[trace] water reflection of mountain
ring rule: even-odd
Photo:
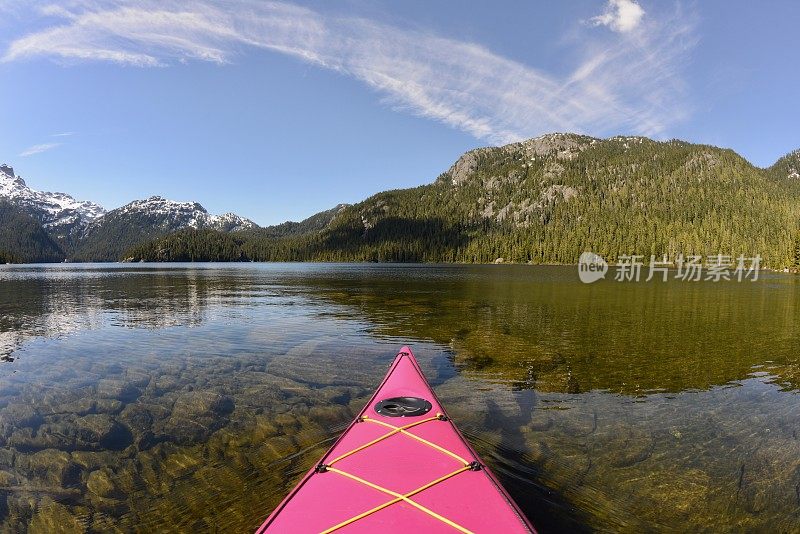
[[[761,283],[689,283],[677,282],[642,284],[606,282],[589,286],[580,283],[571,268],[514,266],[476,267],[457,266],[395,267],[385,266],[366,270],[325,273],[301,280],[311,297],[335,303],[343,316],[359,315],[371,323],[376,334],[406,339],[424,339],[451,346],[454,363],[466,373],[479,373],[482,377],[510,382],[516,387],[570,393],[599,390],[632,395],[702,389],[738,382],[752,376],[767,376],[787,389],[800,388],[800,335],[795,328],[800,293],[795,278],[770,274]]]
[[[0,354],[6,359],[13,358],[13,354],[28,338],[54,338],[78,331],[97,328],[105,323],[130,328],[162,328],[172,326],[188,326],[200,324],[211,308],[241,300],[243,292],[249,287],[240,277],[216,273],[210,270],[136,268],[71,266],[59,268],[26,266],[6,268],[0,272]]]

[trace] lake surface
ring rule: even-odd
[[[401,344],[410,344],[448,412],[541,531],[798,531],[800,510],[800,284],[794,276],[766,273],[756,282],[580,283],[574,267],[417,265],[220,264],[197,265],[134,265],[0,266],[0,452],[0,531],[172,531],[247,532],[257,527],[363,406]]]

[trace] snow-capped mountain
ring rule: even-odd
[[[222,230],[226,232],[253,228],[257,228],[256,224],[249,220],[231,213],[217,216],[209,214],[203,206],[195,202],[177,202],[156,196],[134,201],[126,205],[108,212],[88,226],[76,250],[76,258],[86,260],[101,260],[118,259],[123,252],[134,245],[187,228]]]
[[[143,200],[137,200],[107,213],[105,217],[98,219],[94,225],[104,225],[107,220],[124,218],[141,223],[145,223],[152,227],[167,231],[174,231],[186,228],[209,228],[224,231],[235,231],[256,228],[256,224],[252,221],[232,213],[228,213],[221,215],[212,215],[201,205],[196,202],[180,202],[171,200],[158,196],[153,196]]]
[[[35,219],[54,237],[61,239],[76,237],[82,234],[86,227],[104,215],[107,211],[101,206],[89,201],[79,201],[66,193],[37,191],[29,187],[21,177],[15,175],[14,169],[8,165],[0,165],[0,198],[7,200]]]
[[[83,260],[116,260],[125,249],[141,242],[187,228],[210,229],[227,232],[258,228],[255,222],[232,213],[213,215],[197,202],[177,202],[157,196],[131,202],[119,208],[108,211],[98,204],[87,201],[78,201],[68,194],[37,191],[29,187],[10,165],[2,164],[0,168],[0,201],[5,201],[15,210],[14,219],[20,221],[20,217],[33,219],[27,224],[40,225],[43,240],[55,239],[58,243],[50,243],[59,250],[49,255],[35,254],[23,249],[6,251],[28,261],[50,261],[55,257]]]
[[[256,224],[250,220],[231,213],[220,215],[210,215],[203,206],[195,202],[178,202],[155,196],[142,200],[136,200],[120,208],[107,212],[101,205],[88,201],[79,201],[66,193],[37,191],[29,187],[21,177],[17,176],[11,166],[3,164],[0,168],[0,197],[8,200],[39,221],[50,234],[57,238],[74,237],[79,238],[96,227],[105,223],[104,216],[145,218],[157,228],[169,231],[173,231],[189,227],[194,228],[209,228],[224,231],[234,231],[255,228]]]

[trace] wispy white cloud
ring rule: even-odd
[[[45,143],[41,144],[37,144],[27,148],[18,155],[21,157],[26,157],[41,153],[55,148],[61,145],[63,143]]]
[[[59,133],[51,134],[51,137],[69,137],[75,135],[75,132],[69,131],[71,132],[63,132]]]
[[[496,54],[481,45],[359,18],[329,17],[307,8],[279,2],[244,0],[187,3],[168,0],[153,2],[146,0],[79,0],[71,4],[40,8],[47,25],[12,41],[0,60],[7,62],[42,56],[69,62],[84,60],[107,61],[142,67],[167,66],[177,61],[200,60],[226,64],[249,48],[269,49],[356,78],[378,92],[391,106],[443,122],[487,141],[502,143],[553,131],[573,131],[597,134],[626,132],[658,136],[687,113],[679,68],[691,44],[692,23],[678,12],[658,17],[631,14],[630,7],[609,12],[608,22],[596,21],[616,31],[612,32],[586,26],[574,52],[581,59],[567,76],[555,75]],[[632,4],[632,0],[611,0],[609,7]]]
[[[606,6],[605,10],[602,14],[590,19],[591,24],[606,26],[617,32],[630,32],[637,28],[645,14],[644,9],[634,0],[608,0]]]

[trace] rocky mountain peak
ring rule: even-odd
[[[800,179],[800,149],[798,149],[787,155],[788,165],[788,173],[787,175],[789,179]]]
[[[15,173],[13,168],[9,165],[5,164],[0,164],[0,173],[2,173],[6,175],[11,178],[15,178]]]
[[[20,177],[15,175],[15,172],[12,166],[3,163],[0,167],[0,181],[5,182],[6,186],[7,187],[11,186],[16,187],[27,187],[25,181]]]

